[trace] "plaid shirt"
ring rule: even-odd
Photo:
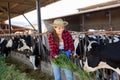
[[[68,31],[64,30],[62,34],[62,36],[64,44],[64,50],[68,50],[73,51],[74,49],[74,45],[73,40],[71,35]],[[59,46],[56,46],[58,45],[54,42],[51,32],[48,36],[49,43],[50,49],[50,57],[51,59],[55,57],[57,54],[58,56],[59,50]]]

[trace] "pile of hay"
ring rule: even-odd
[[[26,65],[22,63],[17,61],[10,58],[6,58],[5,61],[7,64],[7,65],[11,65],[14,64],[16,68],[22,72],[23,73],[25,73],[29,75],[32,79],[39,80],[54,80],[53,76],[48,75],[44,73],[39,70],[34,70],[29,67]]]

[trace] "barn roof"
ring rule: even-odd
[[[110,6],[116,4],[120,3],[119,2],[118,0],[112,0],[112,1],[101,3],[89,6],[82,8],[77,9],[80,11],[90,10],[91,9],[103,7]]]
[[[8,1],[10,4],[10,8],[11,10],[10,9],[11,14],[11,18],[15,17],[19,15],[21,15],[28,12],[36,9],[36,0],[0,0],[0,22],[2,22],[8,19]],[[40,6],[42,7],[54,2],[59,1],[60,0],[40,0],[40,4],[42,4]]]
[[[116,4],[109,5],[98,7],[97,7],[90,9],[84,10],[79,12],[78,14],[80,14],[92,12],[104,10],[116,8],[119,8],[120,7],[120,3],[116,3]]]
[[[87,13],[99,11],[104,10],[116,8],[119,8],[120,6],[120,1],[114,0],[109,2],[103,3],[102,3],[90,6],[83,8],[78,9],[79,11],[79,12],[71,14],[61,16],[49,18],[48,19],[44,19],[46,22],[46,20],[50,20],[61,17],[65,17],[75,15]]]

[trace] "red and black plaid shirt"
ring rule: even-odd
[[[68,31],[64,30],[62,34],[62,36],[64,44],[64,50],[68,50],[73,51],[74,49],[74,45],[73,40],[71,35]],[[57,45],[53,39],[51,32],[48,36],[49,43],[50,49],[50,55],[51,59],[55,57],[57,54],[58,56],[59,50],[59,46],[57,46]]]

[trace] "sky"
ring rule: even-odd
[[[42,20],[54,17],[63,16],[61,15],[66,15],[76,13],[79,11],[77,9],[85,7],[92,5],[101,3],[111,1],[113,0],[62,0],[57,2],[56,2],[41,8],[41,18]],[[26,26],[29,25],[29,24],[25,18],[21,15],[21,16],[16,17],[11,19],[11,23],[14,25],[22,26]],[[32,24],[37,24],[37,12],[38,11],[34,10],[30,12],[29,12],[25,14],[24,14],[29,20]],[[6,23],[8,22],[7,20]]]

